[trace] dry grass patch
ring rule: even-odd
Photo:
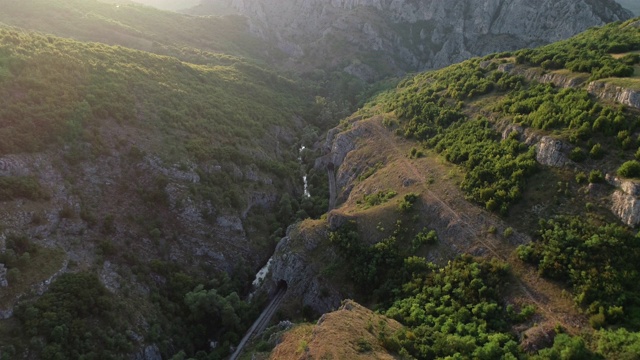
[[[283,340],[274,350],[271,355],[271,359],[285,360],[292,359],[394,359],[399,357],[385,349],[383,339],[391,336],[403,326],[396,321],[374,313],[370,310],[348,299],[339,310],[323,315],[316,325],[307,324],[296,327],[283,336]]]

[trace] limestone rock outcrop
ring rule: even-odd
[[[336,309],[340,304],[342,297],[323,276],[318,276],[321,266],[311,254],[319,247],[320,243],[328,238],[328,229],[324,224],[302,230],[297,225],[289,228],[286,235],[278,244],[272,259],[269,275],[264,285],[266,289],[275,289],[278,283],[283,280],[287,282],[287,293],[285,302],[292,302],[307,307],[320,314]]]
[[[590,82],[586,90],[591,94],[605,100],[615,101],[624,105],[639,109],[640,109],[640,91],[631,89],[600,81]]]
[[[612,204],[611,211],[623,221],[627,225],[634,227],[640,224],[640,183],[630,180],[624,180],[607,174],[606,179],[609,184],[617,188],[612,195]]]
[[[562,167],[570,164],[570,160],[566,157],[569,150],[569,146],[561,141],[548,136],[543,136],[536,145],[536,159],[540,164],[553,167]]]

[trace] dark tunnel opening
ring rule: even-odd
[[[279,280],[277,284],[277,292],[284,291],[282,290],[286,291],[288,286],[287,282],[284,280]]]

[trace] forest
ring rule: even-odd
[[[32,1],[26,9],[12,3],[0,19],[14,26],[22,26],[20,12],[50,13],[56,21],[41,23],[40,33],[0,24],[0,156],[19,154],[60,154],[58,166],[71,172],[114,153],[132,173],[156,157],[180,170],[192,169],[198,180],[182,183],[189,201],[208,204],[207,210],[193,210],[211,224],[227,222],[225,215],[238,214],[239,227],[232,229],[271,252],[292,225],[311,217],[328,228],[328,174],[314,163],[325,154],[323,133],[361,105],[355,116],[380,115],[391,136],[409,143],[404,161],[435,157],[461,179],[455,183],[468,202],[516,228],[486,229],[479,235],[507,240],[520,226],[517,211],[530,204],[537,187],[558,188],[528,241],[504,259],[458,254],[438,264],[428,256],[442,243],[441,234],[426,223],[422,193],[378,184],[356,196],[354,213],[374,213],[383,207],[393,219],[389,229],[352,218],[321,233],[334,262],[320,271],[322,277],[344,280],[345,289],[359,301],[404,325],[395,334],[377,333],[379,342],[392,354],[405,359],[637,359],[640,352],[640,239],[636,231],[618,222],[598,200],[614,191],[604,176],[612,173],[624,179],[640,179],[640,118],[638,110],[598,99],[582,85],[564,88],[507,72],[502,65],[584,77],[587,81],[637,81],[640,64],[640,31],[631,22],[608,24],[555,44],[476,58],[442,69],[371,84],[330,68],[294,75],[269,66],[268,61],[283,55],[276,50],[266,56],[265,46],[244,35],[246,23],[237,17],[201,18],[187,26],[188,19],[136,7],[124,17],[115,6],[69,0],[86,18],[70,16],[65,26],[59,25],[69,10],[62,2]],[[70,202],[50,215],[40,209],[55,196],[35,175],[0,176],[0,201],[29,207],[23,223],[36,229],[56,218],[56,231],[76,231],[69,243],[85,250],[96,264],[82,264],[82,258],[65,259],[64,271],[43,294],[19,302],[9,328],[0,330],[0,360],[14,360],[26,354],[40,359],[126,359],[142,344],[154,344],[164,359],[225,359],[269,299],[265,291],[249,299],[253,268],[243,261],[234,262],[192,240],[197,256],[183,256],[169,246],[182,234],[166,232],[162,219],[174,217],[167,174],[130,186],[145,205],[126,217],[140,232],[118,230],[114,214],[100,216]],[[523,348],[514,328],[536,320],[537,304],[507,302],[522,267],[560,286],[591,327],[578,335],[556,324],[546,348]],[[12,288],[50,255],[45,235],[8,232],[0,225],[6,249],[0,256]],[[526,129],[569,145],[567,169],[551,170],[537,161],[536,144],[523,138]],[[271,206],[252,210],[248,193],[272,187],[277,191]],[[353,171],[352,181],[363,184],[385,165],[375,161]],[[115,290],[104,274],[113,263],[121,268],[111,276],[136,280]],[[143,258],[130,249],[141,243],[158,252],[158,259]],[[145,140],[130,142],[109,135],[116,128]],[[317,316],[304,307],[294,320],[313,321]],[[194,41],[195,28],[211,33],[228,32]],[[249,181],[240,166],[269,178]],[[298,197],[304,173],[311,195]],[[376,242],[364,236],[363,226],[381,238]],[[45,33],[74,34],[83,42]],[[69,175],[59,180],[72,188],[77,184]],[[110,240],[119,235],[129,237],[121,243]],[[74,229],[71,219],[88,224]],[[551,177],[555,183],[535,183]],[[85,231],[93,236],[83,244]],[[219,234],[205,234],[208,242]],[[250,261],[262,262],[262,253]]]

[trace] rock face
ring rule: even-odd
[[[609,184],[618,188],[612,195],[612,212],[622,220],[627,225],[634,227],[640,224],[640,184],[637,183],[631,180],[623,180],[613,176],[607,175],[606,179]]]
[[[157,345],[150,345],[140,350],[138,353],[131,357],[132,360],[162,360],[162,356],[161,355],[160,350]]]
[[[555,167],[562,167],[570,163],[570,161],[565,154],[569,151],[569,146],[561,141],[544,135],[540,140],[538,144],[536,144],[536,160],[543,165]]]
[[[303,59],[311,66],[326,65],[339,68],[365,79],[370,77],[370,68],[390,72],[414,71],[440,67],[475,56],[539,45],[569,37],[590,27],[613,21],[628,19],[633,14],[612,0],[453,0],[449,1],[431,0],[207,0],[203,3],[222,4],[233,7],[239,13],[249,18],[253,32],[276,43],[280,49],[295,59]]]
[[[640,91],[630,89],[599,81],[590,82],[586,90],[591,94],[605,100],[615,101],[627,106],[634,107],[632,108],[640,109]]]
[[[4,264],[0,264],[0,288],[9,286],[8,285],[8,282],[6,277],[7,271]]]
[[[274,289],[281,280],[287,281],[286,302],[295,302],[299,305],[311,308],[315,312],[321,314],[335,309],[339,306],[342,299],[339,293],[332,288],[330,284],[317,275],[320,271],[313,262],[312,253],[323,239],[327,238],[326,227],[321,226],[317,228],[305,231],[298,231],[298,229],[290,229],[287,236],[280,241],[274,254],[269,277],[270,281],[265,283],[268,289]]]

